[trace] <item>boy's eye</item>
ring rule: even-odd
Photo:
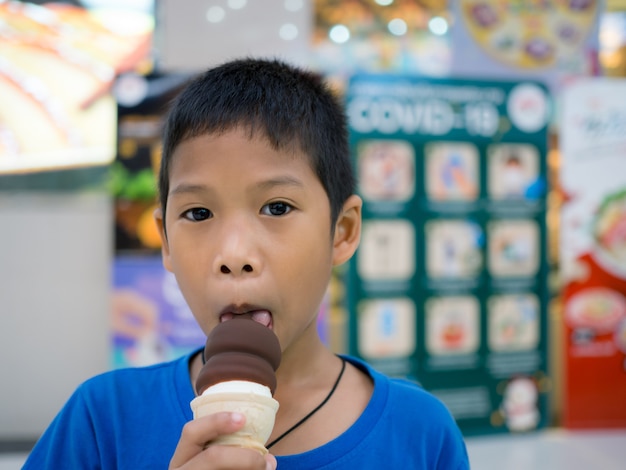
[[[284,215],[288,213],[292,210],[292,206],[284,202],[274,202],[266,205],[261,209],[261,213],[265,215],[280,216]]]
[[[202,221],[211,218],[212,214],[210,210],[203,208],[194,208],[189,210],[188,210],[183,213],[183,217],[189,220],[194,221]]]

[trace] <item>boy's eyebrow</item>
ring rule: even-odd
[[[296,178],[286,175],[278,177],[269,179],[261,182],[258,186],[262,189],[269,189],[273,187],[280,186],[290,186],[303,187],[304,185],[302,181]]]
[[[207,190],[206,186],[198,184],[181,183],[173,188],[169,191],[169,195],[183,194],[188,193],[196,193],[203,192]]]
[[[272,178],[263,181],[258,185],[260,189],[270,189],[279,186],[286,186],[305,187],[302,181],[296,178],[289,176],[279,176],[281,177]],[[205,192],[210,189],[206,186],[201,184],[182,183],[172,188],[169,192],[169,196],[181,194],[198,193]]]

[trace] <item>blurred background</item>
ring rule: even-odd
[[[345,102],[350,124],[351,151],[364,203],[362,246],[352,261],[335,272],[317,321],[320,334],[334,351],[362,357],[384,373],[416,381],[445,401],[467,438],[473,468],[618,469],[626,459],[626,0],[495,1],[491,0],[98,0],[63,2],[0,1],[0,355],[0,468],[19,468],[29,450],[77,385],[92,375],[114,368],[145,365],[177,357],[205,344],[173,277],[161,267],[159,238],[151,216],[156,204],[155,176],[160,160],[160,123],[170,101],[187,80],[208,67],[239,56],[276,57],[320,72]]]

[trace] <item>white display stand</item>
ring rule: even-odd
[[[109,302],[111,261],[113,249],[113,226],[112,203],[108,194],[102,193],[0,191],[0,357],[0,375],[2,379],[0,390],[0,441],[33,440],[39,437],[79,383],[91,376],[109,368]]]

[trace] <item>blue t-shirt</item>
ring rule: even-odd
[[[29,456],[23,469],[150,469],[167,468],[179,439],[182,428],[193,417],[189,404],[194,396],[188,372],[189,355],[174,361],[144,368],[133,368],[111,371],[88,380],[77,389],[39,440]],[[358,420],[343,434],[321,447],[301,454],[277,457],[279,470],[360,469],[374,468],[463,470],[469,468],[467,453],[461,433],[445,406],[437,399],[416,385],[402,380],[388,378],[357,359],[346,358],[373,378],[374,390],[370,402]]]

